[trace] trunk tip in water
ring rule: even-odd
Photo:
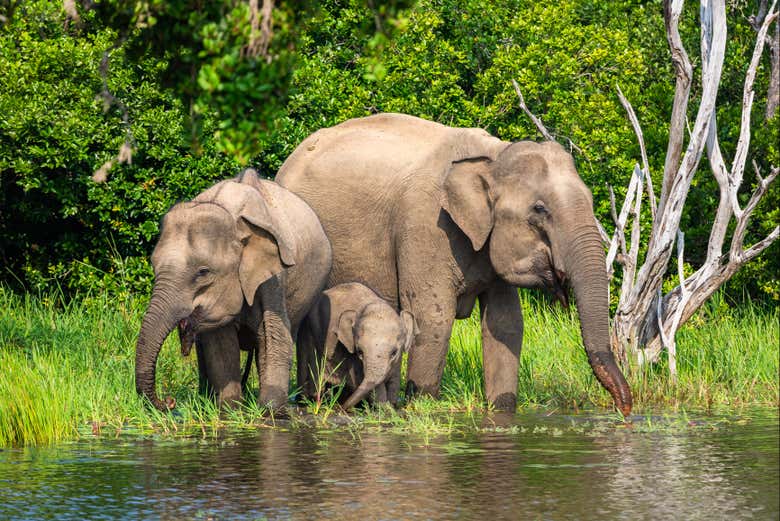
[[[589,361],[595,375],[600,382],[612,396],[616,407],[624,417],[628,417],[632,409],[632,397],[630,389],[626,380],[616,363],[613,353],[609,351],[601,352],[589,353]]]

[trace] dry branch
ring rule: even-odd
[[[538,130],[546,140],[553,141],[557,141],[555,137],[546,127],[541,120],[530,111],[525,102],[522,93],[516,80],[512,79],[512,83],[519,100],[519,106],[534,124]],[[577,152],[582,153],[582,149],[575,144],[571,139],[567,137],[567,140],[569,144],[570,150],[577,150]]]
[[[637,164],[635,166],[623,204],[619,215],[616,214],[614,192],[611,186],[609,188],[612,217],[615,224],[615,231],[609,245],[606,260],[606,266],[610,277],[613,272],[612,265],[616,258],[618,245],[624,258],[628,253],[625,238],[625,229],[631,207],[637,194],[641,189],[641,179],[642,173]]]
[[[550,141],[555,141],[555,139],[545,126],[541,120],[530,111],[525,103],[522,93],[516,80],[512,79],[512,83],[519,100],[520,107],[534,124],[538,130],[544,137],[546,139]]]
[[[269,45],[273,34],[271,25],[273,9],[273,0],[263,0],[262,8],[260,9],[258,5],[258,0],[249,0],[250,16],[250,36],[249,43],[242,50],[242,56],[253,58],[260,56],[270,62],[271,58],[268,52]]]
[[[769,50],[770,65],[769,78],[769,85],[767,91],[767,101],[765,115],[765,121],[772,119],[780,102],[780,22],[774,26],[774,33],[768,32],[764,40]],[[758,32],[763,25],[768,12],[768,4],[767,0],[760,0],[758,11],[755,15],[750,16],[749,20],[753,28]]]
[[[650,172],[646,149],[642,130],[637,117],[630,102],[624,96],[619,86],[616,87],[619,99],[626,111],[635,133],[640,147],[643,174],[645,178],[651,212],[651,216],[653,223],[655,220],[656,204],[656,200]]]
[[[132,163],[132,159],[134,138],[129,119],[129,112],[127,106],[118,98],[112,94],[108,87],[108,77],[110,58],[110,50],[106,50],[103,55],[99,69],[102,81],[102,91],[97,95],[97,99],[102,100],[104,112],[108,112],[112,106],[116,106],[120,111],[122,115],[122,124],[125,129],[125,139],[116,156],[106,161],[96,170],[92,176],[92,180],[98,183],[102,183],[107,181],[109,171],[115,164]]]
[[[740,133],[731,168],[727,166],[718,142],[715,109],[718,85],[725,56],[726,18],[724,0],[703,0],[701,12],[702,95],[697,114],[682,160],[676,161],[677,153],[682,151],[691,73],[687,56],[679,38],[677,26],[682,7],[682,1],[674,0],[665,2],[665,18],[670,47],[677,74],[677,83],[662,194],[653,224],[648,249],[635,281],[630,280],[632,274],[624,268],[624,278],[614,324],[614,334],[619,353],[624,348],[636,354],[639,361],[655,361],[664,347],[669,351],[671,377],[676,378],[676,350],[674,336],[678,328],[724,283],[743,265],[769,246],[780,234],[778,226],[766,238],[745,250],[743,243],[750,217],[780,170],[775,166],[764,180],[755,164],[758,183],[746,206],[741,209],[737,196],[743,181],[743,174],[750,143],[750,116],[754,97],[753,86],[769,26],[777,19],[776,0],[772,4],[757,31],[756,45],[745,76]],[[683,235],[678,226],[692,178],[696,171],[705,145],[712,173],[719,185],[720,199],[709,240],[706,261],[690,277],[685,278],[683,270]],[[662,294],[663,278],[670,260],[675,236],[678,244],[678,261],[679,285],[666,295]],[[638,121],[625,96],[617,92],[644,150]],[[627,265],[637,261],[638,252],[633,247],[637,242],[632,231],[632,246],[626,258]],[[733,218],[733,230],[728,255],[723,255],[723,246]],[[634,201],[634,227],[638,225],[639,201]],[[630,204],[632,178],[625,205]]]
[[[683,5],[683,0],[666,1],[664,3],[664,18],[668,41],[670,48],[672,61],[676,72],[676,79],[675,90],[670,127],[670,131],[665,162],[662,187],[659,205],[657,213],[663,213],[673,179],[679,163],[683,148],[685,124],[687,120],[687,109],[692,77],[692,67],[682,42],[678,27]]]

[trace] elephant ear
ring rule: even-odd
[[[258,194],[257,201],[251,201],[256,198],[252,196],[242,208],[237,219],[237,226],[239,238],[243,246],[239,267],[239,278],[243,294],[247,302],[251,305],[254,301],[255,294],[259,286],[268,279],[281,273],[283,269],[295,264],[295,241],[292,234],[286,232],[285,228],[279,225],[278,220],[273,218],[269,212],[264,201]]]
[[[444,180],[442,194],[441,206],[449,215],[456,224],[469,238],[476,252],[482,249],[494,225],[493,200],[491,193],[491,186],[492,178],[489,166],[491,162],[489,158],[476,158],[453,163]]]
[[[404,351],[409,352],[413,344],[415,336],[419,333],[416,321],[412,313],[403,309],[400,314],[406,336],[404,346]]]
[[[237,179],[238,183],[252,187],[256,191],[250,196],[246,197],[239,215],[253,225],[269,231],[274,237],[279,248],[280,257],[286,266],[291,266],[295,264],[297,253],[295,234],[291,226],[280,213],[281,206],[266,187],[255,170],[250,168],[243,171]]]
[[[347,310],[342,312],[338,320],[338,323],[335,331],[338,339],[345,347],[349,352],[354,354],[355,350],[354,329],[357,313],[355,310]]]

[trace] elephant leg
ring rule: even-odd
[[[214,397],[214,390],[208,379],[206,367],[206,360],[202,341],[197,335],[194,342],[195,343],[199,374],[199,378],[198,382],[199,386],[199,393],[210,398]]]
[[[251,369],[252,362],[256,355],[255,354],[258,349],[258,336],[255,329],[244,326],[238,327],[238,336],[239,344],[241,349],[247,351],[247,354],[245,364],[242,375],[241,384],[242,392],[246,394],[247,388],[247,384]]]
[[[298,333],[298,340],[296,344],[296,377],[297,385],[302,397],[312,398],[316,395],[315,382],[314,378],[317,378],[317,366],[314,362],[314,358],[317,354],[311,332],[309,330],[306,321],[301,326]]]
[[[516,288],[510,286],[503,282],[496,282],[479,295],[481,318],[485,391],[487,400],[499,409],[515,411],[518,380],[518,367],[523,335],[523,321],[522,312]]]
[[[202,344],[203,361],[207,379],[216,394],[219,406],[227,405],[229,406],[241,400],[242,396],[241,385],[241,375],[240,352],[237,333],[234,324],[199,334],[199,348]]]
[[[398,396],[400,391],[401,369],[401,360],[399,356],[399,359],[394,366],[387,380],[384,385],[386,390],[387,401],[391,403],[395,408],[398,403]]]
[[[398,303],[401,310],[406,310],[412,313],[418,326],[418,333],[408,354],[406,397],[424,393],[438,398],[441,380],[446,360],[452,328],[456,314],[456,289],[452,279],[451,252],[447,239],[439,227],[423,226],[412,226],[401,230],[397,238],[396,264],[398,277]]]
[[[373,393],[373,404],[383,404],[388,402],[388,396],[387,392],[386,383],[380,383],[375,389]]]
[[[290,323],[285,304],[283,286],[280,276],[273,276],[261,284],[258,290],[262,305],[262,324],[263,344],[258,352],[258,367],[260,386],[259,403],[275,408],[286,406],[289,392],[289,382],[294,348],[290,328]]]
[[[407,283],[400,286],[401,308],[412,312],[420,329],[408,357],[407,384],[407,396],[418,394],[426,394],[437,398],[445,364],[456,310],[456,299],[453,288],[446,283],[437,284],[429,279],[430,273],[421,276],[413,279],[416,283]]]

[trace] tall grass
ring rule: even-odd
[[[253,427],[264,412],[250,397],[245,408],[221,413],[212,402],[198,395],[196,357],[182,358],[173,336],[163,347],[158,363],[158,387],[160,394],[173,396],[178,401],[175,414],[164,414],[148,408],[134,391],[134,347],[145,303],[140,300],[111,300],[100,295],[66,303],[55,294],[43,297],[21,296],[0,288],[0,446],[23,444],[44,444],[93,432],[110,433],[172,434],[197,430],[207,433],[226,426]],[[763,309],[748,304],[737,309],[704,310],[678,336],[678,385],[671,384],[664,360],[654,367],[632,372],[628,379],[635,396],[636,409],[683,406],[689,408],[754,405],[778,406],[779,330],[777,308]],[[519,374],[518,399],[520,406],[544,406],[569,410],[589,406],[610,407],[611,400],[592,375],[582,348],[576,312],[546,307],[524,295],[525,336]],[[479,320],[477,316],[456,323],[442,385],[442,400],[417,402],[406,408],[410,418],[431,410],[477,409],[483,406],[482,358]]]
[[[670,377],[665,357],[657,365],[638,368],[632,365],[627,376],[634,398],[635,410],[658,407],[685,407],[708,408],[721,406],[778,405],[780,389],[780,317],[777,307],[760,308],[749,301],[738,308],[729,308],[716,299],[701,310],[678,334],[678,379],[675,385]],[[524,311],[524,338],[519,370],[518,405],[540,405],[570,409],[590,406],[609,407],[612,399],[602,388],[591,371],[582,345],[576,310],[547,306],[521,293],[521,301]],[[481,401],[483,390],[480,324],[478,314],[474,313],[469,319],[457,322],[453,330],[451,345],[442,385],[447,394],[461,396],[476,395]]]

